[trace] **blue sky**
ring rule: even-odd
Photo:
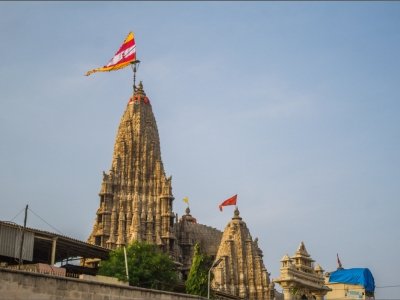
[[[128,68],[121,71],[82,76],[87,70],[104,65],[113,55],[129,31],[135,31],[138,57],[142,62],[138,74],[151,101],[159,129],[163,161],[167,174],[173,175],[174,211],[181,216],[185,208],[182,198],[188,195],[192,212],[199,222],[223,230],[234,211],[229,206],[222,214],[217,207],[220,202],[237,193],[240,212],[264,253],[264,262],[273,279],[279,276],[279,261],[286,253],[292,255],[302,240],[314,259],[327,271],[335,270],[338,252],[345,267],[369,267],[374,275],[377,286],[399,285],[400,220],[399,215],[400,136],[399,105],[400,2],[21,2],[0,2],[0,58],[0,118],[1,220],[10,220],[28,204],[35,213],[66,235],[85,240],[91,231],[98,203],[98,195],[103,171],[110,168],[116,130],[132,89],[132,72]],[[376,289],[377,298],[394,299],[399,297],[400,287]],[[27,225],[47,230],[53,229],[31,213]],[[13,220],[22,223],[22,213]]]

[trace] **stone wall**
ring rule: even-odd
[[[175,293],[154,290],[125,286],[95,282],[79,279],[47,275],[15,270],[4,269],[0,268],[0,299],[9,300],[129,300],[148,300],[152,299],[167,300],[183,300],[206,299],[201,297]]]

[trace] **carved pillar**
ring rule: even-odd
[[[132,221],[133,214],[132,213],[132,198],[130,193],[127,197],[127,207],[126,224],[126,231],[127,241],[131,240],[130,239],[131,232],[130,232]]]
[[[237,265],[235,261],[234,260],[235,255],[234,250],[233,244],[235,243],[231,239],[227,241],[229,249],[229,254],[230,252],[229,259],[229,263],[231,267],[229,270],[229,274],[230,282],[229,280],[230,286],[230,291],[233,295],[237,295],[238,291],[237,286],[238,282]]]
[[[153,236],[154,230],[153,226],[154,222],[153,215],[153,204],[151,200],[148,201],[149,210],[148,212],[146,224],[147,230],[146,238],[148,243],[154,243]]]
[[[250,299],[254,299],[258,296],[257,295],[255,284],[255,280],[254,275],[255,267],[253,259],[252,246],[252,241],[250,236],[248,236],[245,242],[246,252],[247,267],[248,271],[248,276],[247,283],[249,295],[248,295]]]
[[[290,290],[289,286],[285,286],[287,287],[283,287],[283,290],[284,300],[295,300],[295,299]]]
[[[162,243],[161,238],[162,234],[161,229],[161,199],[156,199],[155,206],[156,204],[155,222],[155,229],[156,241],[157,245],[161,245]]]
[[[140,234],[140,223],[139,204],[139,198],[137,193],[135,193],[133,197],[133,212],[131,224],[130,233],[130,242],[137,241],[141,241]]]
[[[116,241],[115,239],[116,233],[117,223],[117,215],[116,217],[117,212],[115,206],[114,206],[112,210],[111,217],[111,221],[110,236],[106,243],[107,244],[107,248],[113,249]]]
[[[141,198],[141,205],[140,226],[140,232],[141,240],[146,240],[146,232],[147,234],[146,228],[147,210],[147,202],[145,197],[142,193]]]
[[[120,209],[119,218],[118,235],[117,244],[118,246],[122,246],[126,244],[125,233],[125,221],[126,223],[125,211],[123,207],[121,205]]]

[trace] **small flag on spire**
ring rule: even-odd
[[[131,31],[125,39],[119,50],[115,54],[113,58],[105,66],[88,71],[85,75],[88,76],[93,73],[98,72],[112,71],[117,70],[123,68],[127,66],[136,60],[136,48],[134,35]]]
[[[188,197],[184,197],[183,199],[183,203],[184,202],[187,204],[189,204],[189,200]]]
[[[337,254],[337,258],[338,268],[336,269],[343,269],[342,264],[339,258],[338,253]]]
[[[220,211],[222,212],[223,210],[222,208],[223,206],[236,205],[237,199],[237,194],[228,199],[222,202],[219,206]]]

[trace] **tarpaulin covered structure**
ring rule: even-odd
[[[339,269],[331,273],[329,279],[329,283],[345,283],[359,285],[363,286],[367,292],[374,292],[375,288],[375,284],[374,279],[372,274],[368,268],[352,268],[350,269]]]

